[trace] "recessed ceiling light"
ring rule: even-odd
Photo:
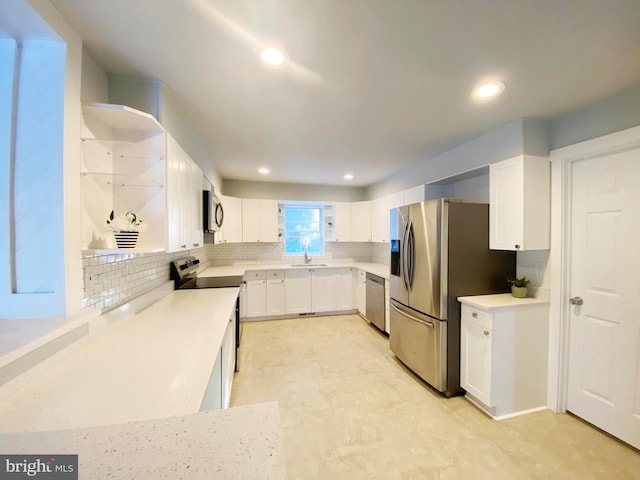
[[[268,168],[262,167],[258,169],[258,171],[259,173],[265,175],[270,173],[270,170]]]
[[[353,174],[345,174],[343,178],[346,180],[352,180],[354,178]]]
[[[273,47],[269,47],[264,49],[261,53],[261,57],[264,62],[271,65],[279,65],[283,63],[285,57],[283,52],[278,49]]]
[[[491,98],[495,97],[503,92],[505,88],[505,84],[500,81],[493,81],[481,85],[477,87],[473,90],[472,95],[474,98],[482,100]]]

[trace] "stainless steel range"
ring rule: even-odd
[[[244,287],[242,276],[198,277],[197,273],[200,265],[200,260],[193,256],[189,256],[173,261],[170,266],[171,270],[170,278],[175,281],[175,290],[190,289],[223,288],[241,288],[241,294]],[[239,357],[241,342],[240,311],[240,295],[236,301],[235,310],[235,335],[236,341],[235,364],[235,371],[239,371],[240,362]]]
[[[239,287],[242,282],[242,276],[227,276],[205,277],[198,277],[197,274],[200,264],[200,260],[193,256],[189,256],[174,261],[171,265],[171,279],[175,281],[175,290],[184,289],[221,288]]]

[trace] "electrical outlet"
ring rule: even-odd
[[[542,279],[542,278],[544,275],[544,268],[545,266],[543,262],[537,262],[535,265],[535,274],[538,279]]]

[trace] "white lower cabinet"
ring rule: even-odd
[[[338,310],[337,309],[336,268],[323,268],[321,269],[310,269],[311,279],[311,312],[315,313],[330,312]]]
[[[235,312],[233,312],[230,318],[226,328],[222,343],[218,351],[215,363],[211,373],[209,381],[200,409],[200,411],[212,410],[224,408],[229,408],[231,393],[235,371],[235,353],[236,349],[235,328]]]
[[[264,317],[266,313],[267,287],[266,272],[258,270],[247,272],[245,276],[246,282],[246,314],[247,318],[260,317]]]
[[[361,315],[366,316],[366,272],[363,270],[357,270],[356,291],[356,307],[358,311]]]
[[[285,312],[285,287],[284,270],[272,270],[267,271],[266,296],[266,312],[267,316],[282,316]]]
[[[285,270],[285,314],[298,314],[348,311],[354,309],[354,294],[355,268],[301,268]]]
[[[353,310],[355,309],[355,288],[357,276],[357,269],[353,268],[337,268],[335,275],[336,299],[336,310],[340,311]]]
[[[257,270],[247,271],[244,278],[246,285],[246,292],[243,298],[243,318],[260,320],[271,317],[279,317],[306,314],[318,314],[332,312],[347,312],[355,310],[360,301],[364,314],[365,294],[364,283],[358,288],[358,278],[366,278],[366,272],[349,267],[323,268],[301,267],[281,270]]]
[[[212,371],[210,377],[202,404],[201,405],[200,411],[214,410],[223,408],[222,393],[222,348],[220,348]]]
[[[548,303],[534,299],[516,299],[509,294],[498,294],[458,298],[462,304],[461,324],[460,371],[460,381],[469,400],[497,420],[546,409],[548,336]]]
[[[229,408],[232,388],[235,371],[235,356],[236,350],[235,327],[235,315],[232,315],[227,326],[221,349],[221,386],[222,408]]]
[[[285,271],[285,314],[294,314],[307,313],[311,312],[311,278],[310,269],[304,268],[298,268]]]
[[[461,384],[468,394],[488,406],[492,406],[491,389],[492,359],[492,344],[493,336],[491,332],[492,323],[490,315],[484,312],[474,310],[470,312],[464,306],[461,321]]]

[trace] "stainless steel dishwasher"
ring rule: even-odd
[[[385,330],[385,301],[384,278],[378,276],[367,272],[366,277],[366,318],[380,330],[384,332]]]

